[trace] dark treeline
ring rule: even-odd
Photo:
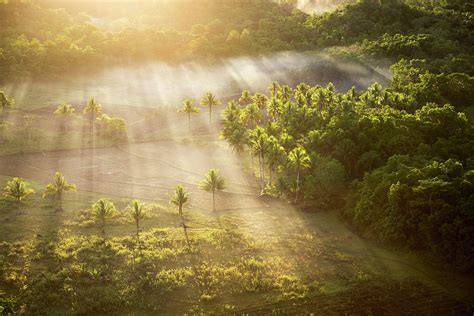
[[[269,89],[269,95],[257,94],[251,97],[245,90],[239,103],[231,101],[224,112],[222,135],[237,153],[251,152],[252,160],[258,161],[258,172],[265,192],[277,196],[285,196],[302,205],[344,208],[344,216],[362,233],[412,248],[426,250],[466,272],[473,270],[474,244],[472,225],[474,205],[474,164],[474,129],[464,113],[449,104],[437,104],[417,97],[416,93],[401,91],[394,82],[386,89],[375,83],[365,91],[350,90],[339,94],[331,83],[327,87],[311,86],[301,83],[294,89],[273,82]]]
[[[347,53],[358,58],[366,56],[396,60],[403,58],[425,60],[424,69],[437,73],[465,72],[469,75],[473,74],[472,64],[473,37],[472,6],[468,1],[433,2],[429,5],[407,4],[397,1],[362,1],[329,13],[311,16],[296,9],[290,4],[283,1],[279,3],[267,0],[225,1],[205,1],[125,2],[113,9],[107,2],[93,5],[87,2],[69,3],[62,1],[0,1],[0,82],[29,77],[47,77],[64,75],[65,66],[70,70],[86,68],[92,69],[100,65],[121,62],[137,62],[147,60],[158,60],[173,62],[199,58],[211,59],[246,54],[255,54],[275,51],[320,49],[333,46],[344,47],[355,47]]]

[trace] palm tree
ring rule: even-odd
[[[268,159],[269,169],[269,182],[272,183],[272,178],[273,172],[281,162],[283,160],[285,153],[285,151],[278,141],[275,136],[269,136],[268,140],[267,161]]]
[[[242,110],[241,116],[242,114],[242,121],[250,128],[254,128],[258,122],[259,122],[261,117],[261,113],[258,107],[255,103],[252,103],[248,105]]]
[[[212,192],[213,202],[213,210],[216,211],[215,204],[215,192],[218,191],[225,189],[225,178],[221,176],[220,177],[219,170],[214,169],[210,169],[205,176],[203,181],[200,184],[200,188],[206,191],[207,192]]]
[[[187,99],[183,101],[182,106],[178,111],[183,113],[187,113],[188,115],[188,121],[189,131],[191,130],[190,123],[191,114],[193,113],[197,113],[199,112],[199,108],[193,106],[192,102],[188,99]]]
[[[2,109],[2,124],[5,120],[7,111],[10,109],[12,109],[14,106],[14,99],[10,98],[6,95],[4,91],[0,91],[0,106]]]
[[[248,90],[244,90],[241,95],[239,99],[239,103],[242,105],[246,105],[250,103],[252,100],[252,98],[250,92]]]
[[[61,115],[62,117],[63,125],[63,129],[67,134],[67,124],[66,122],[69,117],[75,112],[75,108],[70,104],[65,102],[59,105],[58,106],[54,112],[55,115]]]
[[[274,81],[272,81],[269,86],[268,89],[271,95],[271,97],[276,97],[281,88],[278,82]]]
[[[210,129],[211,127],[212,108],[212,107],[220,104],[218,100],[217,101],[216,96],[209,92],[208,92],[204,98],[202,98],[200,102],[201,106],[208,106],[209,108],[209,119]]]
[[[97,113],[101,113],[102,111],[102,106],[98,103],[92,98],[90,98],[86,106],[83,111],[83,115],[84,114],[90,113],[90,126],[91,140],[93,146],[94,125],[95,117],[96,112]]]
[[[116,208],[114,204],[110,201],[106,199],[102,198],[103,199],[100,199],[92,205],[92,213],[95,218],[98,223],[99,221],[99,227],[103,236],[105,236],[105,227],[107,219],[109,219],[113,217],[116,213]]]
[[[284,103],[289,102],[292,94],[292,89],[287,85],[283,85],[281,88],[280,92],[280,96],[283,102]]]
[[[172,203],[178,207],[179,217],[180,215],[181,222],[185,235],[186,241],[189,248],[190,244],[187,232],[187,227],[184,220],[183,212],[183,208],[184,204],[188,201],[188,193],[186,189],[183,185],[179,184],[175,187],[174,195],[171,198],[171,203]]]
[[[300,172],[305,169],[309,168],[311,162],[310,158],[303,147],[298,146],[289,152],[288,157],[288,162],[289,166],[293,168],[296,172],[297,177],[296,180],[296,188],[295,203],[297,202],[298,198],[299,188],[300,176]]]
[[[256,93],[253,97],[253,100],[259,109],[259,110],[263,112],[263,121],[266,121],[266,113],[265,108],[267,104],[268,98],[266,95],[260,93]]]
[[[264,175],[265,163],[265,155],[267,148],[268,136],[264,128],[257,126],[257,128],[251,131],[250,136],[250,142],[251,148],[254,153],[258,154],[259,160],[259,168],[262,185],[264,185],[265,179]]]
[[[21,214],[21,205],[23,200],[29,195],[35,192],[33,189],[29,188],[29,183],[23,179],[18,177],[14,177],[11,181],[8,181],[4,189],[4,196],[11,199],[15,200],[17,204],[18,210]]]
[[[148,210],[146,205],[139,200],[138,199],[134,199],[131,204],[127,209],[128,213],[130,217],[134,222],[136,226],[136,232],[137,242],[139,242],[140,238],[139,239],[140,225],[141,221],[145,219],[147,215]]]
[[[274,97],[272,97],[268,103],[267,108],[268,113],[271,118],[275,121],[279,116],[281,112],[281,109],[282,103],[278,98]]]
[[[58,212],[62,210],[63,194],[65,192],[72,191],[76,191],[76,186],[67,182],[64,177],[60,172],[56,172],[52,182],[46,185],[45,190],[43,194],[43,198],[50,195],[59,202]]]
[[[247,129],[243,126],[239,126],[234,129],[233,133],[229,136],[227,140],[233,151],[236,152],[239,157],[245,152],[245,149],[248,143],[248,136]],[[242,158],[240,159],[241,163],[241,167],[243,170],[243,160]]]

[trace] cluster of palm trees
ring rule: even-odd
[[[281,86],[276,82],[272,82],[268,88],[269,96],[259,93],[252,95],[247,90],[243,91],[238,101],[233,100],[229,102],[222,115],[222,125],[221,135],[239,156],[248,150],[251,157],[252,173],[255,173],[254,156],[258,157],[258,172],[262,187],[273,186],[281,193],[285,188],[285,179],[289,177],[288,170],[293,170],[295,202],[297,202],[300,189],[301,175],[303,171],[311,167],[311,160],[303,145],[294,141],[294,137],[287,130],[283,124],[289,124],[282,115],[286,112],[292,113],[291,107],[306,98],[309,87],[303,84],[297,86],[295,91],[286,85]],[[274,173],[280,173],[280,178],[274,179]],[[268,177],[264,176],[268,169]]]
[[[212,111],[213,107],[218,106],[220,103],[215,95],[210,92],[208,92],[200,101],[200,105],[204,107],[208,107],[209,111],[209,125],[211,129],[212,123]],[[188,125],[190,131],[191,129],[191,114],[196,113],[198,113],[200,109],[199,108],[194,106],[191,100],[187,99],[185,99],[182,103],[182,107],[177,111],[179,112],[186,113],[188,116]]]
[[[10,200],[14,201],[20,213],[22,212],[22,205],[25,199],[36,191],[30,187],[30,183],[19,177],[15,177],[7,182],[7,183],[3,190],[4,197]],[[58,203],[57,210],[62,210],[63,197],[65,192],[72,191],[76,191],[76,185],[68,183],[64,177],[60,172],[56,172],[51,183],[48,183],[45,187],[43,194],[43,198],[50,196]]]
[[[83,110],[83,115],[88,116],[89,124],[89,131],[91,139],[91,144],[94,144],[94,139],[96,124],[101,125],[104,131],[104,136],[106,132],[114,139],[117,140],[121,138],[126,130],[126,121],[122,118],[117,117],[103,113],[102,106],[94,98],[90,98]],[[68,132],[68,127],[70,119],[75,112],[75,108],[70,104],[66,102],[58,105],[54,112],[54,114],[60,117],[62,122],[62,131],[66,133]]]
[[[22,205],[25,199],[36,191],[30,187],[30,183],[21,177],[16,177],[8,181],[3,190],[4,197],[15,202],[20,213],[22,212]],[[63,197],[66,192],[76,191],[76,186],[68,182],[60,172],[56,172],[52,181],[45,186],[43,194],[43,198],[50,196],[57,204],[57,211],[63,210]],[[91,214],[99,226],[101,234],[105,236],[105,227],[108,220],[114,217],[117,213],[117,208],[109,199],[102,198],[91,205]],[[212,193],[213,202],[212,207],[214,211],[216,210],[215,201],[215,196],[216,192],[225,189],[225,178],[221,176],[219,170],[211,169],[205,175],[203,181],[198,186],[205,191]],[[135,224],[137,241],[139,242],[140,224],[147,216],[150,210],[150,206],[134,198],[126,209],[126,213]],[[186,188],[179,183],[175,188],[169,201],[177,207],[188,246],[190,246],[186,225],[184,220],[183,209],[188,200],[189,194]]]

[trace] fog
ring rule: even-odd
[[[343,3],[348,2],[348,1],[341,0],[343,1],[325,0],[297,0],[296,3],[296,7],[300,10],[306,13],[311,14],[320,14],[325,12],[334,10]]]
[[[331,81],[342,91],[354,86],[364,88],[374,81],[384,83],[386,79],[376,71],[360,64],[341,62],[323,54],[286,52],[262,56],[230,58],[211,64],[191,62],[176,65],[163,63],[132,64],[112,67],[93,73],[86,73],[79,75],[72,75],[65,79],[46,81],[32,81],[6,85],[5,90],[14,97],[19,107],[41,107],[54,105],[66,101],[73,103],[82,103],[90,97],[95,97],[101,104],[110,105],[139,106],[152,108],[156,107],[175,106],[185,98],[199,99],[208,91],[215,93],[219,98],[228,98],[239,94],[245,88],[253,92],[265,90],[272,80],[292,86],[304,81],[310,84],[324,85]]]

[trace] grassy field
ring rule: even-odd
[[[331,311],[335,313],[344,307],[366,313],[392,308],[395,293],[408,306],[430,312],[430,299],[445,305],[446,311],[465,312],[465,306],[458,301],[467,301],[472,284],[463,277],[429,268],[413,254],[388,250],[365,241],[350,231],[334,213],[323,210],[303,212],[282,200],[260,196],[256,181],[250,174],[250,160],[246,159],[243,170],[240,163],[225,145],[212,137],[183,138],[102,148],[47,152],[0,157],[0,182],[5,183],[9,176],[21,176],[30,180],[35,190],[40,193],[55,171],[61,171],[70,182],[77,184],[79,191],[66,194],[63,212],[57,212],[53,202],[37,194],[28,199],[22,215],[7,201],[1,202],[0,259],[2,263],[0,289],[5,297],[16,298],[15,308],[30,314],[121,314],[248,313],[253,314],[279,312]],[[110,198],[117,206],[119,214],[107,224],[105,241],[101,236],[98,226],[83,216],[86,209],[100,197]],[[204,173],[211,167],[219,168],[228,181],[227,189],[217,195],[217,211],[212,211],[211,195],[196,187]],[[179,183],[187,185],[191,197],[185,211],[191,246],[187,247],[177,210],[168,203],[172,188]],[[153,207],[149,217],[143,221],[140,243],[135,240],[135,226],[127,217],[124,210],[132,198],[140,198]],[[363,306],[353,302],[362,294],[369,295],[372,291],[377,298],[374,302]]]
[[[218,137],[220,109],[213,113],[213,124],[210,131],[206,110],[192,117],[190,130],[186,116],[173,110],[109,106],[104,106],[104,112],[127,118],[127,140],[118,143],[96,134],[92,145],[87,123],[78,109],[67,133],[61,132],[52,107],[27,112],[13,111],[8,118],[16,127],[9,130],[0,147],[0,183],[2,187],[10,177],[19,176],[28,180],[36,191],[24,204],[21,214],[10,201],[0,198],[0,304],[24,314],[77,315],[106,314],[116,315],[193,314],[290,314],[312,312],[319,314],[339,314],[351,311],[361,314],[404,313],[416,311],[422,314],[449,313],[464,314],[472,300],[473,282],[464,276],[441,270],[428,264],[416,254],[375,245],[357,236],[339,219],[336,212],[323,209],[301,210],[286,201],[260,195],[261,188],[251,170],[250,155],[243,155],[243,163]],[[57,213],[54,201],[41,198],[41,193],[56,171],[62,172],[68,181],[77,185],[78,191],[66,194],[63,211]],[[91,220],[87,211],[100,197],[114,201],[119,213],[107,223],[105,236],[101,236],[98,225]],[[212,195],[199,189],[199,183],[209,168],[217,168],[227,180],[227,188],[217,194],[217,211],[212,211]],[[176,184],[185,184],[191,196],[184,210],[191,246],[187,246],[177,209],[168,202]],[[126,214],[126,207],[136,197],[151,206],[150,214],[143,222],[139,242],[136,238],[136,228]],[[25,114],[37,115],[37,123],[32,129],[25,128]]]

